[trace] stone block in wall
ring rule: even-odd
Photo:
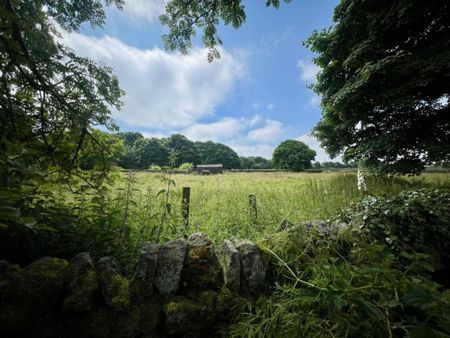
[[[222,269],[219,263],[214,245],[206,233],[194,233],[187,239],[188,248],[182,272],[182,283],[184,288],[207,289],[217,289],[222,286],[223,274]]]
[[[98,262],[98,268],[101,291],[105,302],[107,306],[116,311],[121,311],[128,307],[130,301],[129,292],[129,281],[120,275],[118,265],[115,259],[111,257],[103,257]]]
[[[156,288],[161,295],[168,295],[173,294],[178,290],[180,283],[182,270],[187,250],[187,242],[183,239],[179,239],[168,242],[161,246],[159,253],[158,261],[155,276],[154,284]]]
[[[50,257],[45,257],[35,261],[18,272],[14,280],[10,283],[5,291],[1,300],[0,331],[0,336],[9,337],[58,337],[56,329],[63,299],[64,293],[64,278],[68,262],[62,259]]]
[[[204,337],[211,336],[211,329],[214,323],[215,317],[215,311],[214,306],[216,294],[211,291],[200,291],[195,296],[195,300],[182,296],[172,296],[163,306],[163,310],[166,330],[169,335],[184,337]]]
[[[240,259],[241,274],[240,275],[240,290],[246,293],[256,294],[264,290],[267,286],[267,278],[268,262],[262,249],[252,242],[246,241],[236,241],[236,248],[239,253]]]
[[[67,290],[67,295],[64,300],[62,308],[63,312],[72,312],[88,311],[96,308],[99,304],[99,281],[97,273],[90,255],[88,252],[77,254],[70,262],[66,272],[65,279]]]
[[[107,307],[101,307],[95,310],[83,313],[80,313],[75,316],[66,315],[60,322],[59,337],[66,338],[121,338],[126,337],[130,338],[145,337],[159,337],[157,326],[161,321],[161,307],[159,300],[154,302],[147,301],[140,304],[135,304],[131,306],[125,311],[115,311]]]
[[[152,243],[149,242],[144,244],[141,250],[140,250],[138,262],[136,268],[135,274],[132,281],[130,285],[130,290],[131,290],[133,299],[140,300],[146,299],[152,296],[153,292],[153,288],[158,260],[159,253],[161,246],[160,244]]]
[[[12,264],[5,260],[0,260],[0,303],[3,294],[6,290],[12,281],[20,275],[21,270],[19,266],[17,265]]]
[[[239,253],[232,241],[224,240],[221,245],[218,251],[218,255],[220,263],[222,267],[223,271],[224,286],[230,290],[235,292],[239,292],[240,288],[240,260]]]

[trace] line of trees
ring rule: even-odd
[[[123,148],[114,152],[117,165],[125,169],[171,168],[179,167],[187,162],[193,165],[202,164],[223,164],[225,169],[286,169],[294,171],[301,171],[307,169],[326,169],[355,167],[354,163],[346,164],[335,162],[313,163],[316,153],[302,142],[295,140],[287,140],[281,143],[274,151],[273,159],[268,159],[259,156],[239,157],[235,151],[226,145],[210,141],[202,142],[194,142],[180,134],[175,134],[167,138],[145,138],[140,132],[122,132],[109,135],[118,140],[122,140]],[[83,162],[86,164],[84,169],[90,169],[95,162],[89,154]]]
[[[193,165],[209,163],[219,163],[223,164],[225,169],[240,168],[240,159],[237,153],[232,149],[226,145],[210,141],[202,142],[194,142],[180,134],[175,134],[167,138],[146,138],[141,134],[137,132],[126,132],[113,134],[124,141],[124,151],[122,156],[117,160],[117,164],[126,169],[147,169],[153,166],[166,167],[178,167],[184,163],[192,163]]]

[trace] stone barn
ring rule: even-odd
[[[205,175],[222,174],[223,172],[223,164],[205,164],[203,165],[197,165],[196,168],[198,174],[201,175]]]

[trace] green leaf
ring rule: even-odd
[[[32,228],[37,222],[37,221],[34,217],[28,216],[27,217],[23,217],[20,219],[21,223],[22,224],[30,228]]]
[[[4,206],[0,206],[0,218],[10,220],[15,220],[20,217],[20,209],[12,207]]]
[[[162,194],[166,192],[166,189],[161,189],[163,190],[158,191],[156,195],[156,197],[157,197]]]

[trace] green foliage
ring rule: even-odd
[[[147,168],[152,165],[164,166],[169,164],[169,149],[159,140],[155,138],[141,138],[136,141],[133,146],[133,150],[136,157],[136,169],[143,169]]]
[[[101,25],[104,21],[104,5],[94,0],[85,0],[81,6],[67,6],[61,1],[19,1],[5,0],[0,5],[0,24],[2,32],[0,43],[0,67],[2,71],[0,91],[0,117],[2,121],[0,132],[1,159],[4,166],[0,167],[2,177],[8,176],[7,162],[9,158],[16,158],[28,166],[37,165],[45,171],[51,166],[57,166],[65,175],[70,174],[79,165],[79,154],[89,139],[97,143],[99,148],[105,147],[93,132],[93,125],[103,125],[111,129],[115,128],[110,116],[110,108],[121,108],[120,98],[123,93],[119,88],[117,78],[113,76],[109,68],[101,66],[86,58],[77,57],[71,50],[56,42],[53,36],[55,28],[52,20],[56,20],[62,27],[69,29],[78,29],[82,23],[89,22],[93,25]],[[122,1],[107,1],[120,6]]]
[[[199,152],[201,160],[201,164],[223,164],[224,169],[236,169],[240,167],[240,163],[239,158],[236,152],[229,147],[223,144],[208,141],[206,142],[197,142],[195,143]]]
[[[178,168],[180,170],[185,171],[189,170],[193,168],[193,164],[191,163],[185,163],[181,164]]]
[[[277,267],[274,272],[275,286],[271,294],[260,298],[252,305],[236,306],[234,322],[223,330],[224,336],[237,337],[385,337],[421,337],[425,336],[445,337],[450,334],[449,322],[450,301],[433,281],[427,275],[417,271],[416,265],[427,266],[428,256],[412,253],[410,263],[399,269],[396,256],[387,245],[372,242],[360,233],[355,233],[350,229],[334,228],[330,229],[312,228],[298,226],[274,236],[262,244],[272,256],[272,261]]]
[[[149,168],[149,170],[156,171],[161,171],[162,169],[160,166],[156,165],[151,165]]]
[[[0,79],[0,166],[0,215],[2,251],[5,257],[15,257],[15,261],[23,262],[47,254],[46,248],[55,247],[55,240],[59,240],[58,246],[62,247],[67,241],[69,247],[76,239],[67,240],[57,232],[66,228],[75,232],[75,217],[71,208],[63,204],[62,191],[68,189],[72,191],[84,185],[100,190],[106,182],[115,157],[120,156],[122,146],[115,138],[97,130],[96,126],[103,126],[110,130],[117,129],[110,117],[110,109],[120,109],[122,92],[119,87],[117,79],[107,67],[97,64],[89,59],[80,57],[60,43],[55,22],[67,30],[77,30],[82,24],[103,25],[105,18],[105,4],[121,7],[122,0],[106,1],[83,0],[75,4],[60,0],[55,1],[5,0],[0,3],[0,67],[2,75]],[[56,186],[55,191],[45,190],[46,186]],[[71,248],[66,247],[63,252],[70,252]]]
[[[432,1],[408,0],[382,1],[342,0],[335,10],[333,27],[320,32],[314,32],[307,42],[312,51],[318,53],[315,62],[323,70],[319,73],[317,84],[312,87],[322,98],[322,118],[315,128],[315,133],[322,145],[332,156],[344,152],[344,158],[356,160],[363,159],[367,166],[385,172],[416,174],[432,163],[448,160],[450,153],[450,132],[448,118],[450,111],[449,98],[450,86],[450,11],[447,0]]]
[[[118,132],[120,133],[115,133],[116,136],[124,141],[125,146],[130,148],[134,146],[137,141],[144,139],[144,137],[141,133],[137,132]]]
[[[115,164],[117,159],[123,156],[125,149],[121,140],[117,138],[114,134],[111,134],[97,130],[91,130],[94,137],[93,139],[88,139],[83,147],[80,151],[79,160],[79,167],[83,170],[102,170],[106,172],[109,168]]]
[[[419,252],[430,254],[446,260],[450,259],[450,192],[436,189],[420,189],[422,190],[406,191],[392,198],[379,198],[371,196],[366,198],[346,211],[342,218],[364,233],[369,240],[381,242],[390,247],[398,254],[402,253]]]
[[[333,169],[352,168],[357,168],[357,164],[354,162],[345,163],[335,162],[330,162],[326,161],[321,164],[321,167],[325,169]]]
[[[182,135],[176,134],[166,139],[149,138],[145,138],[139,133],[134,133],[128,132],[115,134],[124,141],[125,152],[116,158],[117,164],[124,169],[146,169],[153,165],[164,167],[177,167],[184,163],[203,164],[223,164],[225,169],[235,169],[240,167],[240,163],[239,158],[235,151],[223,144],[211,142],[192,142]]]
[[[301,171],[312,167],[311,161],[313,161],[316,155],[316,152],[308,147],[307,145],[300,141],[294,140],[286,140],[281,143],[274,151],[273,156],[273,164],[275,168],[284,169],[288,169],[294,171]]]
[[[174,134],[168,138],[163,140],[164,144],[168,149],[173,158],[172,159],[172,163],[170,163],[171,166],[176,167],[180,166],[183,163],[192,163],[195,165],[200,162],[200,157],[198,149],[195,143],[189,140],[184,136],[180,134]]]
[[[255,157],[251,156],[249,157],[239,157],[240,163],[240,168],[245,169],[270,169],[272,168],[272,164],[271,160],[268,160],[262,157],[257,156]]]
[[[119,138],[123,140],[125,149],[124,154],[117,158],[117,164],[121,167],[125,169],[138,169],[138,155],[136,150],[134,147],[135,142],[144,138],[141,133],[133,132],[125,132],[123,133],[118,133],[114,134]]]
[[[197,27],[203,31],[202,41],[205,47],[209,48],[208,60],[211,62],[214,58],[220,58],[219,47],[222,43],[217,31],[217,26],[221,23],[227,25],[231,24],[234,28],[238,28],[246,21],[245,7],[240,0],[216,0],[194,1],[171,0],[167,3],[165,14],[160,16],[160,22],[168,27],[169,33],[162,36],[166,48],[170,50],[179,50],[185,55],[192,47],[192,39],[196,34]],[[279,7],[280,0],[266,0],[266,6]],[[287,3],[291,0],[283,0]]]

